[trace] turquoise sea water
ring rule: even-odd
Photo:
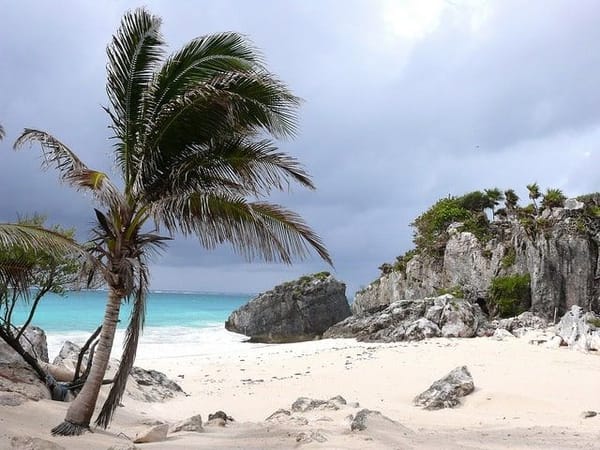
[[[252,294],[231,294],[164,292],[151,292],[147,298],[146,320],[137,358],[161,354],[174,356],[226,350],[227,346],[242,340],[242,336],[232,334],[224,330],[224,322],[232,311],[252,299]],[[81,345],[102,322],[107,295],[105,291],[79,291],[68,293],[64,296],[49,294],[44,297],[38,307],[32,324],[43,328],[47,335],[49,353],[51,357],[57,354],[66,339]],[[113,350],[113,356],[118,357],[132,306],[126,303],[121,307],[120,322]],[[14,315],[14,324],[22,323],[28,310],[25,305],[21,305]]]
[[[186,293],[176,292],[150,292],[147,300],[146,319],[146,327],[170,327],[174,326],[191,327],[205,327],[223,323],[231,312],[248,301],[253,296],[240,294]],[[108,292],[102,291],[77,291],[68,293],[64,296],[48,294],[41,301],[34,317],[33,324],[42,328],[48,333],[70,331],[93,331],[102,321]],[[130,304],[124,303],[121,310],[119,327],[126,327],[131,309]],[[14,313],[15,323],[22,323],[28,310],[27,305],[20,305]]]

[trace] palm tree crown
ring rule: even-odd
[[[28,142],[40,142],[48,163],[58,168],[62,179],[80,189],[91,191],[100,205],[95,211],[97,222],[94,232],[93,249],[110,290],[99,348],[88,381],[68,412],[66,421],[53,431],[59,434],[76,434],[88,426],[108,356],[121,300],[130,297],[134,303],[120,369],[97,423],[106,428],[122,395],[135,354],[139,332],[143,324],[144,303],[148,281],[147,261],[150,254],[164,246],[165,237],[146,231],[145,224],[152,222],[157,230],[197,236],[204,247],[211,248],[226,242],[245,257],[290,263],[294,257],[305,257],[311,249],[331,265],[331,259],[321,240],[298,215],[264,199],[274,190],[284,190],[293,182],[314,190],[309,176],[297,160],[278,150],[272,139],[291,137],[296,133],[298,100],[285,85],[266,69],[258,53],[243,36],[235,33],[222,33],[196,38],[171,55],[165,56],[165,44],[160,33],[161,20],[144,9],[127,12],[108,47],[107,92],[110,104],[105,109],[112,122],[115,160],[123,188],[119,188],[104,173],[90,169],[64,144],[46,132],[27,128],[15,144],[17,148]],[[91,406],[82,407],[81,396]]]

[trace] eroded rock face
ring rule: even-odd
[[[351,314],[345,294],[345,285],[335,279],[327,273],[322,273],[304,277],[294,281],[282,284],[267,292],[260,295],[232,313],[225,324],[227,330],[246,335],[256,342],[292,342],[312,339],[321,335],[332,325],[342,320]]]
[[[20,395],[7,396],[4,402],[14,403],[23,397],[33,400],[38,400],[51,397],[48,389],[45,383],[40,380],[38,376],[22,358],[18,353],[13,350],[10,346],[0,339],[0,392],[14,393]],[[32,327],[28,328],[21,339],[22,344],[26,350],[39,356],[44,357],[48,360],[45,333],[40,328]],[[25,336],[30,340],[28,341]]]
[[[473,379],[466,366],[456,368],[444,377],[434,382],[427,390],[415,397],[414,402],[415,406],[421,406],[425,409],[430,410],[435,410],[445,408],[451,408],[460,404],[459,398],[470,394],[474,389]]]
[[[328,329],[324,336],[328,338],[343,338],[354,337],[362,341],[377,341],[386,342],[423,339],[429,337],[469,337],[491,335],[493,332],[479,306],[462,299],[454,298],[450,293],[439,297],[414,300],[401,300],[390,305],[382,311],[368,315],[352,316]]]
[[[164,373],[154,370],[148,370],[138,367],[133,367],[130,373],[130,380],[128,383],[127,394],[133,398],[144,401],[151,402],[161,402],[173,398],[177,395],[185,394],[182,389],[176,382],[169,379]]]
[[[460,224],[453,224],[448,229],[449,237],[442,258],[435,259],[425,255],[417,255],[408,262],[405,271],[392,272],[381,277],[355,296],[352,308],[353,314],[363,314],[380,310],[395,302],[406,299],[417,299],[435,295],[440,288],[459,287],[470,301],[486,300],[494,277],[529,274],[531,278],[531,303],[523,306],[546,320],[552,320],[556,311],[560,317],[575,304],[587,310],[600,312],[600,300],[597,294],[600,288],[600,280],[595,276],[600,272],[599,255],[600,233],[600,219],[584,216],[580,201],[574,200],[566,202],[567,207],[545,210],[540,218],[542,225],[525,226],[515,218],[492,224],[495,238],[482,244],[471,232],[461,231]],[[581,232],[583,222],[587,231]]]
[[[561,319],[559,323],[555,326],[555,333],[570,347],[584,351],[596,351],[600,350],[600,318],[591,312],[585,312],[581,307],[574,305]]]

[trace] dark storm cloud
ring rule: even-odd
[[[600,72],[600,55],[594,48],[600,37],[600,5],[592,1],[481,2],[477,1],[262,1],[146,2],[150,10],[164,18],[163,32],[172,50],[196,35],[231,29],[247,34],[263,52],[270,68],[306,100],[301,109],[301,129],[297,138],[280,146],[304,162],[319,189],[314,193],[295,188],[288,194],[278,194],[273,199],[299,212],[323,237],[335,260],[337,275],[348,283],[351,293],[377,276],[377,266],[410,248],[412,235],[408,224],[431,203],[443,196],[493,186],[514,187],[525,197],[524,185],[536,180],[543,186],[559,187],[572,194],[599,190],[597,141],[600,135],[600,90],[596,87]],[[111,171],[112,164],[106,118],[99,105],[105,104],[105,47],[124,10],[138,5],[133,2],[21,2],[4,2],[0,30],[0,119],[9,134],[0,147],[0,220],[13,220],[16,212],[46,212],[52,221],[77,226],[84,238],[92,218],[88,200],[58,184],[54,172],[40,173],[38,148],[15,154],[8,148],[23,126],[41,127],[61,138],[92,166]],[[315,258],[291,267],[246,262],[226,248],[207,252],[192,239],[175,239],[166,254],[157,260],[153,274],[155,288],[260,291],[288,278],[327,267]],[[409,16],[417,7],[422,14]]]

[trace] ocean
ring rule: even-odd
[[[225,352],[232,349],[246,337],[228,332],[224,328],[224,322],[233,310],[246,303],[254,296],[250,294],[232,294],[153,291],[148,295],[144,330],[138,349],[138,359],[154,357],[161,355],[172,357]],[[72,291],[64,295],[48,294],[41,300],[32,324],[40,327],[46,331],[50,361],[57,355],[65,340],[69,340],[81,346],[102,322],[107,295],[106,291]],[[120,321],[114,343],[112,356],[118,358],[121,352],[125,328],[128,324],[131,305],[125,302],[121,307]],[[27,305],[19,305],[14,314],[14,323],[18,325],[24,322],[28,310]]]

